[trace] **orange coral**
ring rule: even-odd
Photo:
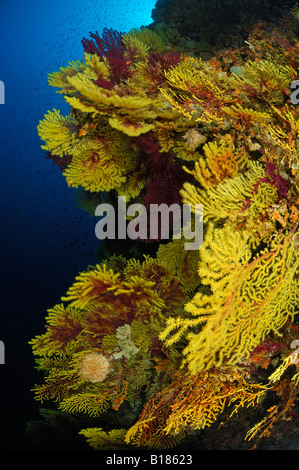
[[[234,405],[231,415],[237,412],[241,406],[255,406],[266,391],[268,387],[247,382],[237,369],[229,368],[223,368],[204,372],[195,376],[179,371],[175,373],[171,384],[146,404],[136,424],[129,429],[125,441],[139,446],[148,445],[157,449],[173,445],[182,438],[187,430],[202,429],[212,424],[218,417],[225,407],[230,404]]]

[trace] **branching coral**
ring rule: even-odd
[[[247,432],[246,437],[249,441],[255,439],[254,449],[256,447],[261,438],[269,438],[279,420],[288,421],[292,420],[292,410],[295,406],[298,395],[298,390],[299,374],[296,370],[295,366],[292,362],[290,355],[287,355],[280,366],[273,372],[269,378],[272,388],[280,398],[279,402],[268,409],[267,414],[261,421],[256,424]],[[284,376],[285,371],[293,368],[295,371],[291,377]]]
[[[182,309],[185,295],[178,283],[165,268],[156,261],[148,257],[142,264],[133,259],[127,262],[123,259],[114,258],[108,263],[80,274],[63,299],[68,305],[60,304],[49,310],[47,320],[47,332],[30,341],[40,367],[47,372],[47,377],[44,385],[35,387],[36,398],[42,401],[47,399],[58,400],[60,409],[72,413],[81,412],[97,416],[110,407],[117,410],[125,399],[133,405],[137,403],[143,390],[149,387],[155,376],[154,361],[160,357],[164,360],[168,355],[158,337],[167,317]],[[117,265],[123,269],[116,270]]]
[[[284,100],[284,94],[283,90],[289,86],[295,74],[295,70],[290,67],[279,66],[272,62],[267,60],[261,60],[256,62],[248,61],[245,65],[242,70],[241,76],[234,75],[233,78],[230,78],[230,83],[238,93],[244,93],[248,100],[261,100],[271,104],[282,104]]]
[[[88,443],[96,450],[126,450],[127,448],[126,443],[125,445],[124,440],[126,433],[126,429],[119,429],[106,432],[101,428],[88,428],[79,432],[86,437]]]
[[[72,147],[75,138],[76,122],[71,116],[67,117],[61,116],[60,111],[54,109],[53,112],[49,111],[44,120],[39,124],[38,129],[39,136],[46,141],[46,145],[42,146],[42,148],[59,156],[62,157],[72,151]]]
[[[160,245],[157,254],[157,259],[170,270],[173,275],[177,277],[179,281],[187,291],[195,289],[200,283],[200,278],[198,274],[198,264],[200,256],[199,250],[195,252],[184,249],[185,238],[182,235],[181,239],[175,239],[165,245]]]
[[[197,293],[192,301],[185,306],[186,310],[193,316],[189,319],[172,318],[168,320],[168,326],[160,336],[169,345],[178,340],[185,331],[189,331],[188,338],[189,343],[183,352],[190,371],[194,374],[214,366],[219,367],[225,364],[239,365],[249,357],[250,352],[273,330],[277,335],[288,319],[293,319],[298,307],[298,274],[299,262],[296,258],[295,241],[292,233],[271,243],[269,248],[263,251],[253,259],[246,235],[234,231],[229,227],[222,229],[210,229],[207,234],[204,245],[201,250],[201,259],[199,265],[199,273],[203,284],[210,286],[212,295]],[[195,330],[202,325],[199,333]]]
[[[198,189],[191,184],[185,183],[182,193],[184,203],[190,204],[193,210],[196,211],[196,205],[202,204],[204,208],[204,216],[206,221],[211,220],[216,223],[221,221],[237,228],[241,227],[250,232],[251,238],[251,243],[255,244],[259,242],[263,239],[268,239],[275,231],[275,226],[268,215],[268,211],[272,205],[278,201],[278,193],[274,183],[269,177],[260,163],[256,162],[249,162],[247,171],[243,173],[241,172],[232,178],[223,179],[219,184],[204,191]],[[197,179],[201,179],[203,174],[198,165],[196,168],[196,175]]]
[[[245,167],[248,160],[248,156],[243,148],[236,150],[231,136],[229,134],[224,136],[219,142],[215,141],[210,142],[204,145],[203,148],[205,154],[205,158],[201,157],[195,163],[194,169],[191,173],[185,166],[184,168],[189,173],[193,174],[196,179],[204,189],[215,186],[227,178],[232,178],[238,174]]]
[[[62,116],[58,110],[49,111],[38,125],[38,132],[50,159],[60,167],[68,185],[78,188],[78,202],[92,213],[106,191],[112,204],[118,195],[124,195],[134,203],[142,203],[150,213],[152,205],[188,204],[195,214],[203,206],[203,246],[198,250],[184,250],[184,236],[164,241],[160,225],[153,241],[158,242],[141,262],[143,250],[135,246],[136,259],[114,256],[80,273],[59,304],[48,310],[46,331],[30,342],[38,367],[45,372],[45,383],[34,387],[35,396],[39,401],[54,400],[63,412],[99,417],[104,411],[121,412],[119,429],[100,427],[82,429],[81,433],[94,449],[143,447],[162,448],[177,445],[188,433],[213,426],[226,409],[228,419],[248,406],[258,407],[267,414],[248,431],[247,438],[268,437],[278,419],[286,420],[298,396],[298,366],[290,362],[289,346],[298,336],[298,226],[299,218],[298,123],[297,110],[290,100],[290,84],[296,77],[299,60],[298,43],[273,27],[260,23],[250,32],[247,43],[238,49],[221,50],[210,60],[190,56],[180,49],[188,43],[173,35],[181,43],[178,49],[170,50],[168,36],[148,28],[134,29],[125,35],[107,28],[82,40],[85,52],[83,60],[70,63],[49,76],[49,84],[57,88],[71,108],[70,116]],[[277,397],[276,406],[262,410],[269,391]],[[122,413],[130,409],[130,423],[124,430]]]
[[[130,428],[125,438],[126,442],[141,446],[148,444],[153,448],[162,448],[172,446],[184,437],[184,432],[188,429],[203,429],[214,422],[228,404],[234,404],[233,415],[242,406],[254,406],[266,392],[266,387],[248,383],[242,376],[229,369],[221,371],[217,370],[206,372],[195,377],[177,372],[170,386],[166,387],[163,392],[158,394],[151,400],[147,404],[135,425]]]
[[[127,79],[130,75],[130,69],[125,56],[125,50],[122,39],[122,34],[116,30],[106,28],[105,27],[101,38],[98,32],[94,33],[90,33],[91,39],[84,38],[82,42],[85,52],[93,55],[96,54],[102,62],[106,58],[107,58],[111,72],[112,80],[114,83],[118,83],[123,80]]]

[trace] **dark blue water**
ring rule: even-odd
[[[41,378],[34,369],[34,362],[28,342],[32,337],[43,332],[44,319],[47,309],[58,303],[78,272],[97,262],[95,255],[99,243],[94,234],[95,220],[76,206],[72,192],[67,186],[59,169],[43,158],[45,153],[40,147],[41,143],[35,127],[48,109],[56,108],[67,114],[68,110],[61,97],[47,83],[47,74],[57,70],[71,61],[83,58],[82,37],[89,37],[89,32],[101,31],[107,26],[127,33],[131,28],[152,23],[151,13],[155,0],[52,0],[48,2],[37,0],[0,0],[0,79],[5,85],[5,104],[0,104],[0,189],[1,193],[0,266],[0,339],[5,344],[5,364],[0,366],[0,415],[1,419],[0,448],[4,450],[21,450],[31,448],[25,437],[25,422],[38,416],[38,406],[34,401],[30,388]]]

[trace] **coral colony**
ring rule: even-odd
[[[94,215],[103,217],[98,230],[103,236],[103,224],[116,235],[117,212],[113,213],[113,223],[103,216],[105,206],[117,210],[118,202],[125,200],[132,208],[143,207],[142,237],[138,231],[134,211],[123,211],[119,241],[127,236],[126,227],[134,221],[136,231],[127,252],[110,254],[107,240],[107,257],[78,275],[58,304],[48,310],[45,331],[30,341],[38,368],[45,373],[44,383],[34,386],[35,398],[41,402],[55,402],[61,413],[93,418],[91,427],[82,427],[80,432],[93,449],[167,448],[177,446],[197,430],[206,431],[225,415],[226,422],[239,416],[249,407],[258,410],[256,423],[244,431],[244,440],[254,446],[268,438],[281,422],[290,420],[299,393],[298,342],[299,234],[298,108],[294,104],[298,99],[299,42],[293,38],[291,21],[282,32],[268,23],[258,23],[240,48],[222,50],[205,60],[180,47],[183,42],[149,28],[134,29],[125,35],[108,28],[83,39],[84,57],[49,75],[49,85],[57,88],[72,109],[67,117],[55,109],[48,112],[37,128],[47,155],[61,170],[69,187],[77,188],[79,205]],[[156,224],[154,236],[150,232],[151,207],[176,205],[180,223],[184,205],[190,207],[195,219],[190,218],[189,233],[196,236],[201,229],[199,208],[203,208],[203,244],[197,249],[185,249],[185,242],[191,238],[178,223],[175,211],[167,211],[168,240],[160,217]],[[113,412],[115,428],[105,427],[101,419]]]

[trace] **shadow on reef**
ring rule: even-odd
[[[195,52],[209,51],[223,49],[227,47],[239,47],[247,38],[248,34],[252,27],[260,21],[272,22],[276,25],[284,14],[288,16],[291,9],[296,3],[294,0],[287,0],[283,2],[279,0],[185,0],[182,2],[179,0],[157,0],[155,7],[152,12],[152,17],[154,22],[152,26],[160,28],[164,25],[176,30],[182,37],[189,40],[188,47],[195,50]]]
[[[207,429],[190,432],[188,436],[171,450],[175,451],[224,450],[299,450],[298,436],[299,432],[299,407],[294,409],[289,422],[282,422],[277,425],[273,434],[267,438],[262,439],[255,447],[251,442],[244,440],[247,431],[257,420],[262,419],[265,413],[265,407],[274,402],[271,398],[258,409],[247,409],[243,410],[232,418],[228,420],[228,415],[224,413],[218,420]],[[91,450],[85,439],[80,433],[81,429],[100,426],[108,433],[126,423],[126,425],[133,424],[138,414],[132,415],[132,410],[128,407],[124,406],[120,413],[108,412],[104,413],[99,420],[83,415],[73,416],[54,409],[40,408],[41,419],[27,422],[26,430],[29,446],[32,450]],[[108,446],[107,450],[132,450],[139,451],[143,448],[118,443],[118,445]]]

